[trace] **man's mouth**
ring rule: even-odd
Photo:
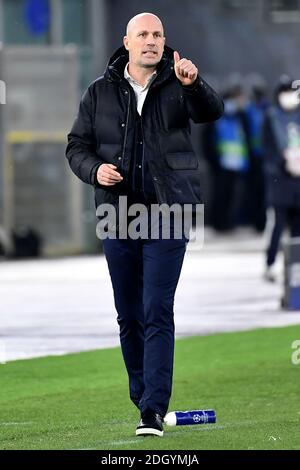
[[[150,51],[143,51],[143,55],[149,54],[150,55],[154,55],[152,56],[157,55],[157,52],[149,50]]]

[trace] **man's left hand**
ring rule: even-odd
[[[181,82],[184,86],[192,85],[196,79],[198,74],[198,70],[196,66],[189,60],[184,58],[180,59],[180,54],[176,51],[174,51],[174,69],[176,76]]]

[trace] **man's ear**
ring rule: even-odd
[[[124,46],[126,49],[127,51],[128,49],[128,36],[124,36],[123,38],[123,42]]]

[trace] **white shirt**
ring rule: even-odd
[[[145,86],[143,86],[137,82],[137,81],[132,78],[128,71],[128,67],[129,63],[128,62],[124,70],[124,76],[132,87],[135,93],[136,98],[137,102],[137,110],[140,115],[141,115],[143,105],[149,89],[151,83],[155,77],[157,73],[156,71],[153,72]]]

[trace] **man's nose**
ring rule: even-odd
[[[153,45],[155,44],[155,40],[154,36],[149,36],[147,39],[147,44],[149,45]]]

